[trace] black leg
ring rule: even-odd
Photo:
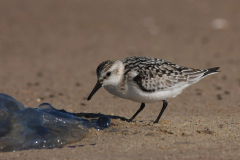
[[[157,118],[154,122],[154,123],[158,123],[160,118],[161,118],[162,115],[168,104],[169,103],[165,100],[163,100],[163,106],[160,113]]]
[[[142,103],[139,109],[128,121],[129,122],[130,122],[143,110],[145,106],[145,103]]]

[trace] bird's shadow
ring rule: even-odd
[[[74,113],[68,112],[63,109],[59,110],[55,109],[56,111],[64,113],[78,117],[83,117],[89,119],[96,119],[102,116],[107,116],[112,119],[119,119],[123,121],[129,122],[129,119],[128,119],[124,117],[119,116],[107,115],[99,113],[80,113],[82,112],[78,113]]]

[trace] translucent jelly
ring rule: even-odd
[[[0,93],[0,151],[13,151],[30,149],[57,148],[63,147],[64,145],[78,141],[80,141],[88,132],[88,128],[102,129],[109,128],[111,121],[108,116],[100,116],[96,122],[92,122],[86,119],[79,118],[72,115],[68,112],[64,113],[55,109],[51,104],[47,103],[40,104],[38,108],[25,108],[24,105],[8,95]]]

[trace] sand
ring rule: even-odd
[[[129,1],[125,0],[107,1],[75,1],[43,0],[39,1],[23,0],[0,1],[0,92],[10,95],[28,107],[35,107],[44,102],[51,103],[56,109],[64,109],[70,112],[98,113],[125,118],[130,118],[141,105],[131,101],[118,98],[101,89],[94,96],[91,101],[85,100],[97,81],[95,70],[101,62],[110,59],[121,59],[131,56],[143,56],[160,58],[186,67],[201,68],[221,67],[219,73],[206,78],[184,90],[182,94],[173,99],[168,100],[168,106],[158,124],[153,124],[162,106],[162,102],[147,104],[145,108],[131,124],[118,118],[112,119],[111,128],[101,131],[92,130],[83,140],[60,149],[42,150],[30,150],[4,153],[0,153],[0,159],[139,159],[240,159],[240,141],[239,134],[240,120],[239,116],[240,112],[240,77],[239,73],[240,63],[240,36],[239,32],[240,24],[240,1],[228,1],[222,0],[200,1],[187,0],[183,1],[174,0],[168,1]]]

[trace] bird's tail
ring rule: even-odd
[[[218,71],[219,67],[215,67],[215,68],[206,69],[198,72],[196,73],[192,72],[194,73],[189,73],[188,71],[188,82],[189,84],[193,84],[206,77],[207,76],[218,72],[217,69]]]

